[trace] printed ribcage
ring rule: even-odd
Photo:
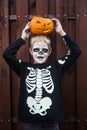
[[[45,69],[43,69],[42,72],[43,86],[48,93],[52,93],[54,88],[54,86],[51,75],[49,70]]]
[[[27,87],[26,88],[28,93],[31,93],[33,90],[34,92],[34,90],[36,87],[36,72],[33,70],[31,70],[29,74],[30,75],[27,75],[26,81],[26,85]]]
[[[29,68],[28,66],[28,68],[30,71],[28,76],[27,74],[26,83],[27,88],[26,86],[27,89],[27,92],[30,93],[36,89],[35,100],[38,102],[41,100],[43,92],[42,94],[43,90],[43,87],[45,89],[47,93],[52,93],[54,89],[54,85],[51,77],[50,71],[47,69],[37,69]]]

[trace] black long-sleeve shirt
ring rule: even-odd
[[[18,113],[18,117],[19,121],[27,123],[41,123],[45,122],[50,123],[55,123],[61,120],[64,116],[63,112],[63,108],[61,96],[62,95],[61,90],[61,79],[62,75],[76,60],[80,54],[81,52],[80,48],[77,45],[70,37],[69,35],[64,35],[66,36],[62,37],[64,41],[68,47],[68,53],[64,56],[61,58],[55,61],[50,63],[36,64],[32,64],[28,62],[24,62],[18,59],[17,60],[16,54],[20,47],[25,44],[25,42],[21,37],[8,47],[6,49],[3,54],[3,56],[8,65],[10,66],[12,70],[14,70],[16,74],[20,77],[20,91],[19,98]]]

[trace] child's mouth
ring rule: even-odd
[[[39,59],[43,59],[45,57],[41,56],[36,57]]]

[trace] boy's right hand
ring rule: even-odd
[[[21,39],[22,38],[24,40],[28,39],[30,35],[30,22],[28,22],[25,27],[22,31]]]

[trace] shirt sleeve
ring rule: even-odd
[[[76,60],[79,56],[81,52],[80,48],[78,46],[67,33],[66,35],[62,37],[62,38],[64,42],[67,46],[68,47],[68,51],[66,55],[59,59],[58,58],[58,63],[62,66],[63,70],[64,73]]]
[[[21,38],[20,38],[17,40],[12,44],[6,48],[3,54],[3,57],[8,65],[9,65],[12,70],[14,70],[17,75],[20,76],[20,66],[21,60],[17,59],[16,55],[17,53],[17,52],[21,46],[25,44],[25,41]]]

